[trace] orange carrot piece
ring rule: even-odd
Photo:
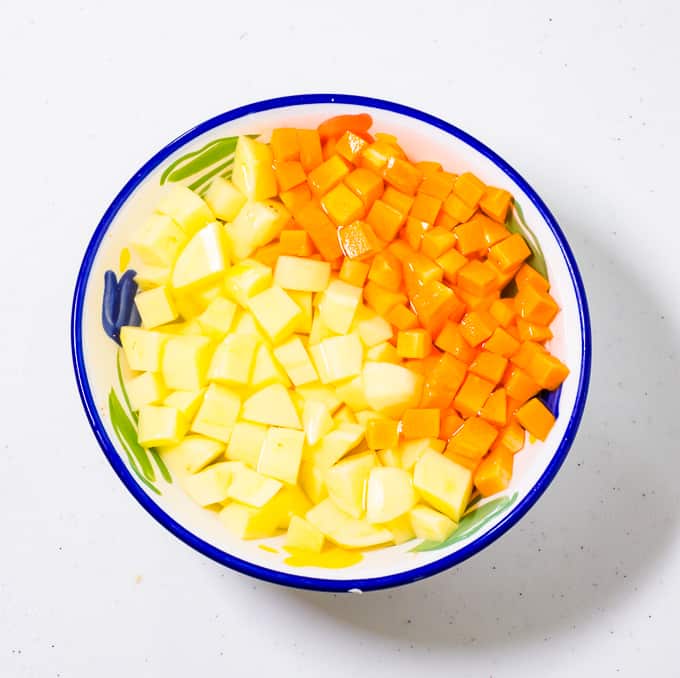
[[[341,137],[347,130],[359,135],[367,133],[373,123],[372,117],[366,113],[358,114],[345,114],[332,117],[321,123],[318,127],[318,133],[321,139],[326,139],[330,137]]]
[[[486,311],[470,311],[464,315],[460,322],[461,332],[463,336],[470,346],[477,346],[490,337],[497,325],[493,317]]]
[[[422,193],[429,195],[442,201],[446,200],[452,191],[456,180],[456,176],[447,172],[440,171],[425,176],[418,190]]]
[[[360,219],[364,216],[364,206],[361,200],[344,184],[340,183],[326,193],[321,199],[321,205],[324,210],[336,225],[345,225]]]
[[[437,226],[428,230],[423,235],[421,245],[421,249],[424,255],[436,260],[436,259],[452,249],[456,241],[455,235],[441,226]]]
[[[439,438],[447,441],[463,424],[464,420],[453,410],[449,410],[442,414],[439,437]]]
[[[516,322],[519,335],[521,341],[531,340],[540,343],[545,342],[553,338],[553,334],[549,326],[531,323],[519,317]]]
[[[496,288],[496,275],[486,263],[475,260],[471,260],[458,271],[457,284],[459,288],[474,295],[484,297],[491,293]]]
[[[413,164],[422,172],[424,179],[434,174],[441,172],[442,168],[441,164],[439,162],[431,161],[420,161]]]
[[[453,230],[454,227],[460,223],[460,219],[455,219],[442,209],[439,213],[435,221],[435,226],[444,228],[449,231]]]
[[[434,280],[425,284],[411,296],[412,305],[420,323],[432,334],[438,334],[451,314],[461,307],[461,303],[451,288],[438,281]]]
[[[402,416],[402,435],[407,439],[430,438],[435,438],[439,435],[440,425],[440,410],[433,408],[415,408],[413,409],[407,409]]]
[[[368,281],[364,287],[364,297],[366,304],[381,316],[385,316],[391,309],[399,304],[405,305],[407,302],[407,297],[403,294],[399,292],[393,292],[384,288],[372,281]]]
[[[508,418],[507,409],[507,400],[505,390],[501,388],[493,392],[488,398],[480,411],[480,417],[496,426],[505,426]]]
[[[387,183],[406,194],[413,195],[416,191],[422,179],[422,175],[421,171],[408,161],[397,157],[390,157],[387,162],[384,172],[384,178]]]
[[[483,196],[486,189],[484,183],[473,174],[469,172],[466,172],[457,177],[454,183],[454,193],[470,207],[475,208]]]
[[[426,357],[432,349],[431,336],[425,329],[413,329],[398,332],[396,349],[399,356],[403,358],[420,359]]]
[[[554,390],[566,379],[570,372],[569,368],[560,360],[548,352],[535,352],[531,358],[526,369],[530,377],[536,381],[543,389]]]
[[[454,406],[460,412],[463,417],[469,417],[477,414],[495,388],[495,384],[473,374],[467,374],[465,380],[459,390],[454,399]]]
[[[508,363],[507,359],[497,354],[486,351],[480,351],[473,362],[470,365],[469,369],[470,373],[475,374],[487,380],[497,384],[502,378]]]
[[[309,234],[303,230],[296,230],[286,229],[281,232],[279,241],[281,248],[281,254],[302,257],[307,257],[313,254],[315,250]]]
[[[513,454],[517,453],[523,449],[525,442],[525,431],[517,421],[510,421],[507,425],[501,429],[492,449],[502,446]]]
[[[512,477],[513,467],[513,454],[501,446],[491,452],[486,458],[484,458],[476,470],[473,477],[474,485],[484,497],[490,496],[504,490],[508,487]]]
[[[338,231],[338,236],[342,250],[345,256],[351,259],[364,259],[376,253],[382,248],[383,244],[376,235],[370,225],[360,220],[356,220],[351,223],[339,226]]]
[[[320,164],[310,172],[307,178],[311,189],[314,194],[319,195],[326,193],[340,182],[350,172],[346,163],[339,155],[335,155]]]
[[[258,249],[253,253],[252,258],[267,266],[273,268],[276,264],[278,257],[283,254],[280,242],[275,242]]]
[[[345,257],[339,272],[339,278],[348,283],[357,287],[363,287],[366,281],[369,271],[369,264],[356,260]]]
[[[300,156],[300,148],[298,138],[297,130],[290,128],[277,128],[272,131],[270,144],[275,162],[281,162],[298,160]]]
[[[500,326],[506,328],[513,323],[517,315],[514,306],[514,301],[511,299],[498,299],[493,302],[489,308],[489,312]]]
[[[507,272],[519,265],[532,254],[523,237],[520,234],[516,233],[489,248],[488,258],[501,272]]]
[[[359,157],[368,144],[366,141],[356,134],[348,130],[340,137],[335,145],[335,152],[337,153],[349,162],[356,163]]]
[[[313,202],[307,202],[295,215],[295,219],[300,226],[309,234],[315,246],[325,260],[332,261],[344,255],[339,243],[336,228],[332,221],[326,215],[320,207]]]
[[[548,326],[559,311],[559,307],[553,298],[549,293],[540,291],[531,286],[526,286],[519,290],[517,294],[514,298],[514,307],[520,317],[531,323]]]
[[[486,249],[486,242],[484,238],[483,224],[477,219],[472,219],[454,228],[454,232],[457,240],[457,248],[463,255],[467,256]]]
[[[466,419],[463,424],[451,437],[447,445],[446,450],[446,454],[455,454],[474,459],[480,459],[486,454],[497,437],[498,433],[497,429],[486,421],[476,416]]]
[[[407,216],[414,202],[414,197],[402,192],[391,186],[387,186],[383,195],[382,200],[403,214]]]
[[[299,161],[281,161],[274,164],[274,170],[279,188],[279,192],[283,191],[287,191],[305,182],[306,175]]]
[[[483,349],[502,356],[508,358],[517,352],[520,347],[520,343],[505,330],[501,327],[497,327],[492,334],[482,345]]]
[[[332,137],[322,142],[322,151],[323,161],[327,160],[331,157],[336,154],[336,149],[338,138]]]
[[[528,264],[524,263],[520,268],[516,274],[515,279],[518,289],[522,289],[526,286],[531,286],[540,292],[548,292],[550,288],[550,282]]]
[[[307,184],[303,183],[290,190],[281,192],[279,196],[282,202],[291,213],[294,214],[305,204],[311,200],[311,192]]]
[[[395,306],[386,314],[385,319],[393,325],[399,330],[407,330],[415,328],[418,326],[418,320],[416,315],[408,308],[404,304],[399,304]]]
[[[516,413],[517,420],[528,432],[540,440],[544,441],[547,437],[555,422],[555,417],[538,398],[533,398],[518,409]]]
[[[421,244],[423,237],[430,225],[429,223],[421,221],[411,216],[408,216],[404,227],[401,232],[401,237],[408,243],[410,247],[416,250],[420,249]]]
[[[447,321],[433,344],[438,348],[443,350],[467,364],[471,363],[476,355],[476,351],[471,347],[464,338],[459,325],[455,322]]]
[[[444,279],[454,285],[457,281],[457,275],[461,268],[467,263],[468,259],[455,249],[450,249],[436,259],[436,263],[444,270]],[[423,242],[422,249],[425,254],[426,247]],[[455,242],[455,236],[453,238]],[[440,227],[435,227],[435,229]]]
[[[373,204],[365,220],[374,228],[377,235],[383,240],[387,242],[392,241],[403,224],[405,220],[405,215],[378,198]]]
[[[428,407],[449,408],[466,376],[467,365],[450,354],[444,353],[438,357],[432,368],[425,373],[426,378],[420,403],[420,407]]]
[[[430,196],[420,190],[416,195],[410,210],[409,214],[417,219],[433,225],[442,206],[442,202],[440,199]]]
[[[475,208],[468,205],[458,196],[453,193],[445,199],[442,207],[443,211],[457,223],[461,223],[466,222],[471,219],[475,212]]]
[[[512,366],[506,379],[504,376],[506,393],[509,397],[522,403],[525,402],[537,394],[541,389],[540,385],[533,380],[527,373],[518,367]]]
[[[297,138],[299,146],[299,158],[305,172],[309,173],[323,162],[323,155],[319,133],[315,130],[297,129]]]
[[[366,426],[366,442],[369,448],[373,450],[379,450],[397,447],[399,440],[398,421],[382,417],[369,420]]]
[[[504,223],[509,209],[513,199],[511,194],[507,191],[503,189],[491,187],[487,187],[485,192],[478,205],[482,211],[497,222]]]
[[[345,184],[361,199],[364,205],[368,208],[379,198],[383,195],[384,185],[382,178],[370,170],[363,168],[355,168],[344,180]]]
[[[401,264],[394,254],[388,251],[378,252],[374,258],[369,271],[368,279],[372,280],[383,287],[392,291],[398,291],[401,285],[402,279],[402,268]]]

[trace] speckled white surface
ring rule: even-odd
[[[680,102],[677,85],[679,10],[672,2],[430,3],[427,13],[412,3],[389,2],[393,28],[387,29],[378,6],[349,1],[323,12],[321,3],[244,3],[194,3],[175,10],[172,3],[75,3],[5,3],[0,10],[0,119],[5,129],[0,173],[4,242],[0,281],[0,396],[2,400],[0,441],[0,675],[7,678],[222,675],[339,676],[353,675],[572,676],[576,666],[583,675],[674,676],[680,577],[680,417],[677,413],[680,272],[677,211]],[[344,90],[403,101],[448,119],[482,139],[512,163],[545,198],[572,242],[589,294],[595,331],[592,391],[579,438],[554,485],[524,520],[499,542],[455,570],[403,589],[361,596],[337,597],[286,590],[238,576],[200,557],[166,533],[132,501],[99,452],[81,410],[72,378],[67,329],[71,293],[80,256],[98,217],[120,186],[145,159],[173,136],[206,117],[244,102],[297,91]]]

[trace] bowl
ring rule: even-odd
[[[438,118],[415,109],[384,100],[340,94],[314,94],[283,97],[245,105],[201,123],[160,150],[134,174],[106,210],[87,247],[77,279],[72,310],[71,339],[76,381],[86,414],[99,445],[121,481],[140,504],[163,526],[195,550],[234,570],[274,583],[308,589],[358,592],[406,584],[424,578],[460,563],[495,541],[522,518],[551,483],[571,447],[585,406],[591,361],[591,340],[586,295],[574,256],[563,233],[549,209],[533,189],[506,161],[469,134]],[[117,347],[101,326],[105,271],[111,269],[119,273],[127,267],[125,247],[136,221],[152,210],[164,183],[178,180],[202,190],[211,177],[229,167],[229,145],[219,140],[241,134],[258,134],[279,126],[312,127],[331,115],[366,111],[373,116],[375,129],[396,134],[409,156],[418,159],[436,158],[452,171],[471,170],[489,184],[508,189],[516,199],[511,218],[514,229],[522,232],[534,251],[534,262],[547,268],[552,292],[562,310],[554,321],[550,348],[572,371],[560,389],[543,397],[558,418],[546,442],[530,441],[516,458],[513,479],[508,489],[471,507],[452,536],[441,544],[415,541],[367,552],[356,562],[295,565],[280,547],[281,538],[246,542],[231,537],[218,522],[215,514],[191,503],[155,452],[136,447],[129,434],[134,422],[125,414]]]

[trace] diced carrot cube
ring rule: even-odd
[[[395,255],[388,251],[382,251],[377,254],[372,261],[368,275],[368,279],[372,280],[383,287],[392,291],[398,291],[401,285],[402,279],[402,267],[400,262]]]
[[[351,259],[346,257],[343,261],[339,273],[339,278],[348,283],[357,287],[363,287],[367,278],[369,270],[369,264],[367,263]]]
[[[531,358],[529,364],[526,369],[529,375],[543,388],[550,390],[554,390],[566,379],[570,372],[569,368],[557,358],[548,352],[535,352]]]
[[[495,388],[495,384],[473,374],[468,374],[454,399],[454,405],[463,417],[468,417],[477,414]]]
[[[412,216],[408,216],[406,222],[406,224],[401,232],[401,237],[415,250],[421,249],[420,248],[423,237],[430,225],[428,222],[420,221]]]
[[[407,297],[403,294],[399,292],[393,292],[384,288],[372,281],[368,281],[364,288],[364,297],[366,304],[381,316],[385,316],[395,305],[407,303]]]
[[[454,192],[459,197],[470,207],[476,208],[479,202],[483,196],[486,189],[484,183],[473,174],[469,172],[466,172],[457,177],[454,184]]]
[[[358,158],[364,149],[368,145],[366,141],[356,134],[348,130],[339,138],[335,146],[335,152],[340,155],[348,161],[352,163],[356,163]]]
[[[387,186],[382,197],[382,200],[403,214],[407,216],[415,200],[413,196],[404,193],[391,186]]]
[[[483,296],[474,295],[469,292],[458,287],[456,287],[455,292],[464,303],[468,311],[488,311],[494,301],[499,298],[500,294],[498,290],[492,292],[487,295]]]
[[[502,447],[498,447],[482,460],[475,472],[473,477],[474,485],[484,497],[488,497],[504,490],[509,486],[512,477],[513,467],[513,454]]]
[[[457,464],[466,468],[474,474],[474,473],[481,463],[482,459],[475,459],[467,457],[451,452],[445,452],[444,456]]]
[[[402,434],[406,439],[429,438],[435,438],[439,435],[440,425],[440,410],[433,408],[421,408],[419,409],[407,409],[402,416]]]
[[[338,228],[338,236],[344,254],[351,259],[363,259],[372,255],[379,251],[383,246],[383,244],[376,235],[370,225],[365,222],[357,220],[349,224],[343,225]]]
[[[309,235],[305,230],[295,230],[287,229],[280,232],[280,239],[281,253],[287,255],[302,257],[307,257],[314,253],[314,249],[313,244]]]
[[[457,284],[460,288],[468,292],[477,296],[485,296],[489,294],[494,290],[496,281],[496,276],[486,264],[476,260],[471,260],[458,271]]]
[[[508,358],[518,351],[520,347],[520,343],[506,331],[501,327],[497,327],[489,338],[482,345],[483,349],[502,356]]]
[[[482,226],[485,241],[487,246],[490,247],[499,242],[511,236],[511,234],[504,225],[492,220],[483,215],[477,215],[475,218],[479,220]]]
[[[440,199],[428,195],[419,191],[416,195],[410,210],[409,215],[419,220],[433,225],[443,203]]]
[[[331,117],[320,124],[317,129],[320,136],[323,140],[329,137],[339,137],[348,130],[358,134],[363,134],[367,132],[373,124],[372,117],[366,113],[361,113],[357,114],[343,114]]]
[[[408,161],[397,157],[390,157],[385,167],[383,175],[386,182],[402,192],[412,195],[415,193],[422,179],[422,175],[421,171]]]
[[[451,284],[455,284],[457,280],[457,275],[460,270],[467,262],[467,258],[455,249],[449,249],[449,250],[437,258],[436,259],[436,263],[444,270],[444,279]],[[422,250],[425,249],[423,244]]]
[[[524,371],[517,367],[512,367],[507,378],[504,385],[508,396],[513,399],[524,403],[538,393],[541,389],[540,385]]]
[[[504,223],[506,219],[509,208],[512,202],[512,195],[507,191],[503,189],[491,187],[487,187],[485,193],[479,203],[480,209],[491,218],[500,223]]]
[[[386,314],[385,319],[393,325],[399,330],[405,330],[412,329],[418,326],[418,320],[416,315],[408,308],[404,305],[400,304],[395,306]]]
[[[310,236],[315,246],[325,260],[332,261],[344,255],[339,243],[336,227],[333,223],[318,205],[310,201],[301,207],[295,215],[295,220]]]
[[[331,157],[336,154],[337,138],[333,137],[326,139],[322,144],[322,151],[323,161],[327,160]]]
[[[317,130],[303,129],[297,129],[297,137],[299,148],[299,158],[304,170],[308,173],[323,163],[323,155],[320,138]]]
[[[405,215],[378,198],[373,204],[365,220],[374,228],[377,235],[383,240],[389,242],[393,240],[406,219]]]
[[[531,286],[526,286],[519,290],[514,299],[515,309],[520,317],[532,323],[542,325],[548,325],[559,311],[559,307],[555,301],[549,293],[540,291]]]
[[[345,184],[360,198],[364,205],[368,208],[383,194],[384,186],[382,178],[370,170],[363,168],[357,168],[344,178]]]
[[[345,225],[355,221],[363,217],[364,213],[364,206],[361,200],[344,184],[340,183],[325,194],[321,200],[321,205],[330,218],[338,225]]]
[[[274,164],[274,170],[277,181],[279,187],[279,191],[287,191],[305,182],[306,175],[299,161],[281,161]]]
[[[507,422],[507,400],[505,390],[501,388],[493,392],[489,397],[480,411],[480,417],[497,426],[505,426]]]
[[[486,249],[486,242],[484,238],[483,224],[476,218],[459,225],[453,229],[457,240],[456,244],[458,249],[463,255],[467,256]]]
[[[456,241],[455,235],[446,229],[438,226],[430,229],[423,235],[421,245],[421,252],[432,259],[436,259],[448,251],[456,251],[452,249]]]
[[[310,172],[307,178],[311,189],[314,194],[319,195],[326,193],[341,181],[350,172],[346,163],[339,155],[335,155],[320,164]]]
[[[514,306],[514,301],[511,299],[498,299],[491,304],[489,311],[500,326],[507,328],[514,321],[517,315]]]
[[[530,365],[533,358],[536,354],[548,352],[543,346],[535,342],[529,341],[524,341],[519,346],[518,350],[511,356],[510,361],[516,366],[528,371]]]
[[[399,154],[399,149],[392,144],[382,140],[376,140],[375,142],[368,145],[362,152],[359,159],[360,166],[371,170],[381,175],[386,167],[388,162],[389,158]]]
[[[513,336],[517,341],[520,341],[519,334],[518,330],[517,329],[516,324],[512,324],[505,328],[507,332]]]
[[[499,446],[503,446],[513,454],[517,453],[523,449],[525,441],[525,431],[517,421],[510,421],[507,425],[499,431],[499,435],[494,444],[493,449]]]
[[[275,266],[279,256],[283,253],[281,247],[280,242],[275,242],[258,249],[253,253],[252,258],[271,268]]]
[[[443,440],[448,440],[463,424],[464,420],[453,410],[449,410],[442,414],[440,428],[439,438]]]
[[[435,221],[435,226],[444,228],[449,231],[454,230],[452,229],[461,222],[459,220],[454,218],[448,214],[442,209],[439,213]]]
[[[298,160],[300,156],[300,148],[298,138],[297,130],[290,128],[277,128],[272,131],[270,144],[275,162],[281,162]]]
[[[279,196],[282,202],[291,213],[294,214],[305,204],[311,200],[311,192],[307,184],[303,183],[290,190],[281,192]]]
[[[420,161],[413,164],[422,172],[424,178],[426,178],[441,171],[442,167],[440,163],[433,161]]]
[[[465,377],[467,370],[467,365],[449,353],[445,353],[437,357],[431,368],[424,373],[426,377],[420,404],[423,407],[449,408]]]
[[[443,211],[458,223],[466,222],[471,219],[475,212],[475,208],[468,205],[458,196],[454,192],[445,199],[442,207]]]
[[[424,376],[429,373],[440,357],[438,353],[432,353],[424,358],[416,358],[404,359],[404,367]]]
[[[412,305],[420,323],[432,334],[438,334],[451,314],[461,307],[461,303],[451,288],[438,281],[434,280],[425,284],[411,296]]]
[[[474,359],[476,355],[476,351],[472,349],[463,337],[460,326],[453,322],[447,321],[434,342],[435,346],[440,349],[445,351],[463,362],[467,364],[471,363]]]
[[[533,398],[519,408],[516,414],[517,419],[522,426],[531,434],[540,440],[544,441],[547,437],[555,422],[555,417],[538,398]]]
[[[477,346],[490,337],[496,328],[497,324],[493,317],[486,311],[470,311],[464,315],[460,323],[461,331],[462,335],[471,347]]]
[[[474,459],[480,459],[487,453],[499,433],[496,428],[479,417],[475,416],[466,420],[463,424],[451,437],[448,442],[446,449],[446,454],[455,454]]]
[[[398,422],[394,420],[380,417],[368,421],[366,427],[366,442],[369,448],[373,450],[379,450],[397,447],[399,441]]]
[[[530,286],[541,292],[548,292],[550,285],[549,281],[528,264],[524,263],[516,274],[515,279],[518,289],[521,289],[526,286]]]
[[[397,353],[403,358],[407,358],[420,359],[426,357],[432,349],[431,336],[425,329],[413,329],[411,330],[399,331],[397,335]]]
[[[487,258],[485,265],[493,272],[496,277],[496,287],[500,290],[504,289],[513,279],[519,269],[519,265],[513,267],[507,271],[501,271],[492,260]]]
[[[453,189],[454,184],[456,180],[456,176],[447,172],[440,171],[428,175],[424,178],[419,189],[420,192],[426,194],[443,201],[447,198]]]
[[[542,343],[549,340],[554,336],[549,326],[534,324],[536,323],[531,323],[521,318],[517,318],[517,327],[521,341],[528,341],[528,340]]]
[[[475,374],[496,384],[501,380],[508,364],[508,360],[502,356],[488,351],[481,351],[477,355],[475,359],[470,365],[469,369],[470,373]]]
[[[516,233],[489,248],[489,259],[501,272],[507,272],[520,264],[531,255],[531,251],[524,239],[520,234]]]

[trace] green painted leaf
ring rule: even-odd
[[[222,172],[224,170],[233,166],[233,155],[230,159],[214,168],[210,171],[200,176],[199,178],[189,185],[190,189],[195,191],[200,188],[203,184]]]
[[[167,483],[172,484],[172,478],[170,473],[167,467],[158,451],[154,448],[150,448],[150,452],[158,467],[160,471],[162,476]]]
[[[234,153],[238,137],[230,137],[221,139],[206,150],[199,154],[191,158],[184,164],[178,165],[167,177],[166,181],[176,182],[185,179],[205,170],[215,164],[224,160]]]
[[[140,481],[141,482],[156,494],[161,494],[159,490],[143,476],[138,467],[134,457],[124,440],[118,428],[114,426],[114,431],[121,445],[125,451],[130,465],[133,471]]]
[[[125,385],[122,375],[122,371],[120,361],[120,350],[117,354],[116,364],[117,370],[117,374],[121,391],[129,413],[136,425],[138,421],[138,416],[136,412],[134,412],[131,406]]]
[[[490,501],[470,511],[464,515],[459,524],[457,529],[445,540],[440,542],[425,540],[411,550],[414,552],[421,552],[442,549],[466,538],[478,531],[485,525],[515,502],[519,493],[515,492],[512,496],[504,496]]]
[[[152,482],[156,479],[154,470],[148,457],[145,449],[138,443],[137,436],[137,432],[134,425],[125,412],[113,388],[112,388],[109,394],[109,413],[114,428],[124,440],[138,463],[143,474],[148,480]]]
[[[223,138],[213,140],[198,150],[186,154],[174,161],[165,169],[160,178],[160,184],[162,185],[167,181],[170,174],[180,165],[187,162],[193,158],[209,151],[212,147],[225,140]]]
[[[506,226],[509,231],[513,233],[518,233],[523,236],[532,252],[532,254],[526,262],[547,279],[548,279],[548,274],[546,262],[539,242],[533,231],[529,228],[524,217],[523,210],[518,202],[514,201],[512,209],[509,212],[506,222]]]

